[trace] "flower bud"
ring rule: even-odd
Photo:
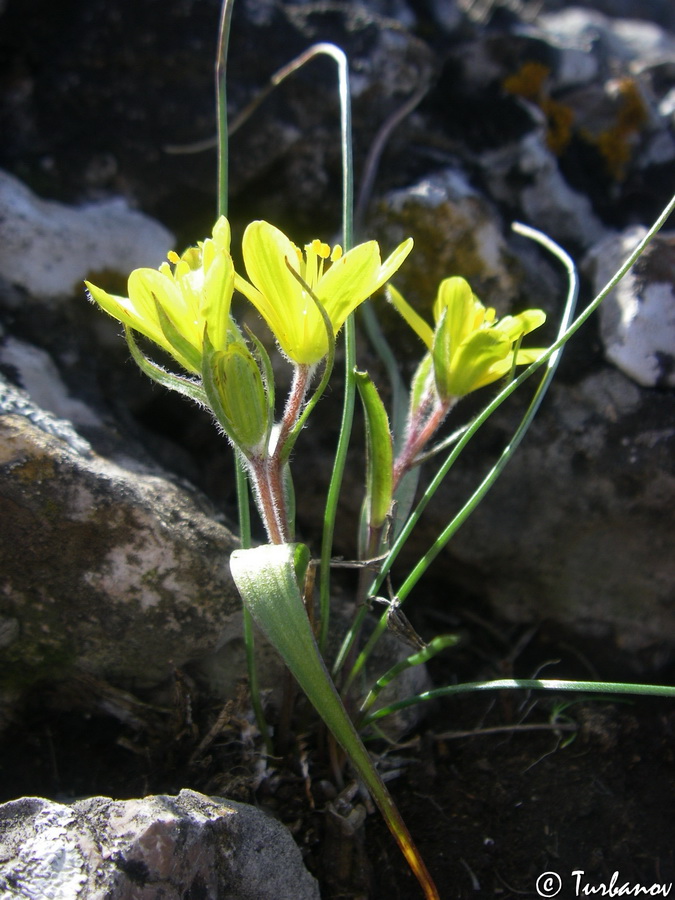
[[[211,373],[204,373],[204,383],[215,390],[217,397],[209,396],[214,412],[231,441],[248,457],[259,451],[268,438],[270,423],[270,413],[267,395],[259,366],[244,341],[232,341],[224,351],[216,351],[210,354],[207,364]]]

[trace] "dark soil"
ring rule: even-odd
[[[394,786],[394,794],[444,898],[535,897],[538,876],[553,871],[562,878],[561,898],[576,897],[574,871],[583,870],[583,884],[609,883],[615,870],[621,875],[618,883],[649,885],[675,881],[673,794],[675,783],[672,741],[675,716],[666,704],[640,703],[628,708],[585,702],[569,713],[578,722],[581,734],[564,750],[556,734],[517,733],[468,737],[450,742],[427,739],[430,745],[421,764],[410,771],[405,784]],[[376,885],[372,898],[410,898],[418,896],[411,878],[386,846],[385,830],[371,823],[382,862],[375,858]],[[466,704],[458,721],[479,719],[482,703]],[[514,721],[501,708],[490,721]],[[533,718],[544,722],[548,711],[544,705]]]
[[[437,702],[414,734],[407,735],[398,747],[373,742],[382,770],[444,899],[536,897],[537,877],[549,871],[562,877],[561,899],[583,896],[583,886],[609,885],[615,871],[618,886],[668,884],[675,881],[675,753],[675,708],[671,702],[642,698],[621,702],[600,698],[502,691]],[[261,745],[246,738],[250,713],[244,685],[239,698],[218,708],[179,672],[175,675],[172,708],[163,718],[148,711],[144,724],[135,707],[135,728],[95,711],[105,685],[86,683],[36,689],[24,721],[18,723],[0,750],[0,800],[35,794],[63,801],[100,794],[122,799],[153,793],[176,793],[183,787],[257,804],[288,824],[305,855],[307,865],[321,881],[323,898],[413,899],[422,895],[377,811],[354,831],[365,801],[347,787],[343,803],[333,785],[323,751],[308,738],[293,744],[285,759],[269,763],[262,781],[255,778]],[[546,667],[545,677],[589,677],[583,660],[594,648],[569,645],[558,629],[511,635],[501,623],[468,622],[460,617],[464,643],[433,668],[435,683],[530,675],[553,658],[563,661]],[[627,663],[605,647],[595,648],[607,662],[599,677],[617,677],[612,667]],[[497,627],[523,649],[519,654],[500,652]],[[80,711],[59,712],[65,697],[80,698]],[[131,696],[119,694],[118,705],[133,704]]]

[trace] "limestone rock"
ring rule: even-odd
[[[675,234],[661,232],[653,241],[633,268],[603,302],[600,308],[601,335],[607,359],[637,383],[646,387],[675,387]],[[587,258],[586,265],[592,276],[596,293],[601,290],[647,232],[645,228],[638,226],[606,239],[593,249]]]
[[[70,394],[53,360],[47,352],[24,341],[18,340],[10,335],[0,343],[0,364],[6,371],[10,370],[25,390],[33,405],[62,419],[77,425],[93,428],[102,428],[102,421],[89,406]],[[4,411],[9,412],[8,408],[4,406]]]
[[[446,169],[410,187],[389,193],[380,204],[374,222],[375,230],[384,236],[384,246],[393,246],[410,235],[415,238],[415,250],[394,280],[408,298],[407,284],[411,286],[415,300],[424,299],[431,307],[439,282],[450,275],[460,274],[469,280],[477,294],[486,302],[493,303],[504,311],[506,299],[516,294],[517,269],[501,232],[500,218],[495,210],[471,185],[465,173],[458,169]]]
[[[612,18],[596,10],[584,9],[575,4],[556,12],[546,13],[538,18],[538,24],[550,35],[565,45],[592,51],[594,47],[618,60],[631,63],[647,59],[673,58],[675,54],[675,39],[654,22],[642,21],[628,17]]]
[[[122,197],[77,208],[40,198],[11,174],[0,171],[0,272],[7,281],[22,288],[32,297],[66,298],[81,291],[83,280],[94,273],[107,272],[126,274],[135,267],[159,265],[173,244],[173,237],[163,226],[129,207]]]
[[[178,796],[157,796],[118,802],[105,797],[94,797],[69,806],[38,798],[25,798],[0,805],[0,891],[1,895],[63,900],[183,900],[187,898],[221,898],[225,900],[314,900],[319,898],[317,883],[304,867],[300,851],[283,825],[251,806],[182,789]]]
[[[172,665],[180,666],[208,655],[217,645],[240,640],[240,601],[229,574],[228,557],[236,542],[229,530],[214,520],[197,494],[172,483],[160,470],[147,468],[129,456],[116,462],[97,454],[70,424],[38,409],[24,394],[5,384],[0,422],[0,569],[3,573],[0,609],[3,636],[4,682],[8,689],[77,671],[144,691],[166,680]],[[230,672],[231,684],[242,673]]]
[[[554,620],[582,634],[598,636],[634,652],[645,651],[655,664],[671,653],[675,622],[672,587],[675,576],[674,559],[667,549],[674,542],[672,509],[675,502],[675,477],[672,470],[675,402],[669,392],[659,393],[639,387],[618,371],[602,370],[573,384],[555,383],[531,430],[492,491],[456,535],[436,571],[457,590],[488,598],[496,612],[516,622]],[[481,454],[464,453],[435,500],[439,513],[429,512],[424,538],[427,546],[485,470]],[[514,426],[516,413],[503,407],[487,427],[484,439],[490,445],[503,444]]]
[[[542,134],[537,130],[526,135],[522,140],[495,150],[484,151],[480,158],[480,163],[492,195],[500,201],[514,207],[519,206],[524,222],[551,235],[561,242],[571,242],[587,247],[600,240],[607,232],[593,210],[589,199],[583,194],[573,189],[562,176],[555,155],[546,147]]]

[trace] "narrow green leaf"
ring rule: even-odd
[[[393,489],[393,443],[387,413],[377,390],[368,373],[355,370],[354,375],[364,409],[366,425],[366,503],[368,526],[373,530],[378,530],[383,526],[391,508]]]
[[[424,702],[465,693],[510,689],[527,690],[543,690],[608,695],[622,694],[627,695],[642,695],[656,697],[675,697],[675,686],[665,685],[650,685],[635,683],[624,683],[543,679],[501,679],[492,681],[464,683],[449,685],[409,697],[373,712],[364,719],[364,726],[402,709]]]
[[[144,373],[154,381],[171,390],[189,398],[201,406],[208,408],[209,404],[205,391],[199,382],[167,371],[146,357],[137,345],[132,330],[125,325],[125,335],[128,347],[134,360]]]
[[[395,665],[376,681],[360,707],[360,718],[364,717],[372,707],[380,693],[397,677],[406,670],[412,667],[426,662],[442,650],[456,645],[459,641],[459,636],[452,634],[438,636],[428,643],[425,648],[409,656]]]

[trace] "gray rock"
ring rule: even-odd
[[[65,385],[57,368],[49,354],[39,348],[9,336],[0,343],[0,364],[6,369],[10,369],[25,390],[34,406],[76,425],[98,428],[102,427],[101,420],[88,405],[72,396]],[[4,408],[5,413],[11,411]]]
[[[672,470],[675,411],[674,397],[640,388],[618,371],[605,369],[574,384],[555,383],[530,432],[492,491],[456,535],[435,570],[447,583],[489,600],[494,610],[515,622],[550,621],[562,623],[577,633],[598,636],[629,651],[646,651],[645,659],[660,665],[672,653],[675,618],[672,589],[675,578],[675,561],[667,549],[674,541],[672,509],[675,502],[675,477]],[[485,470],[484,458],[469,447],[446,481],[434,503],[441,512],[430,511],[422,546],[427,546]],[[516,413],[503,407],[487,427],[485,441],[503,444],[514,425]]]
[[[233,696],[236,684],[247,671],[241,619],[241,601],[229,575],[229,554],[238,543],[230,531],[214,519],[215,514],[197,494],[170,481],[163,471],[141,464],[130,452],[114,460],[100,456],[67,420],[56,418],[0,378],[0,568],[4,577],[0,593],[0,644],[4,665],[0,699],[0,731],[20,711],[23,692],[34,683],[50,683],[50,704],[112,716],[137,730],[161,728],[162,713],[143,704],[140,698],[166,703],[165,689],[174,667],[186,668],[210,697],[225,700]],[[260,685],[278,699],[282,662],[260,634],[255,638]],[[386,695],[390,701],[429,687],[424,666],[407,671]],[[384,643],[371,673],[376,678],[409,652],[394,639]],[[419,719],[415,710],[395,716],[386,726],[399,737]]]
[[[130,209],[124,199],[118,198],[77,208],[40,198],[11,174],[0,171],[0,271],[7,281],[24,289],[30,296],[46,298],[67,298],[80,291],[83,279],[96,272],[113,272],[126,275],[134,267],[159,265],[173,243],[173,237],[165,228],[139,212]]]
[[[619,18],[638,19],[656,22],[671,31],[675,31],[675,11],[670,0],[575,0],[572,8],[577,8],[583,11],[588,9],[595,13],[601,13],[613,19]],[[542,7],[545,10],[559,11],[568,6],[566,0],[544,0]]]
[[[633,268],[604,300],[600,308],[601,337],[604,345],[606,358],[637,383],[646,387],[675,387],[675,234],[660,232]],[[603,241],[589,253],[585,265],[593,279],[595,291],[599,292],[648,231],[639,225]]]
[[[99,796],[67,806],[40,798],[25,798],[0,805],[0,890],[2,896],[46,900],[183,900],[188,897],[217,900],[314,900],[320,898],[316,881],[303,866],[301,854],[285,827],[252,806],[183,790],[176,796],[153,796],[138,800],[116,801]]]
[[[412,296],[431,305],[441,279],[458,273],[469,279],[478,296],[504,310],[505,298],[511,297],[517,292],[518,276],[517,267],[502,235],[500,217],[493,207],[473,187],[465,173],[459,169],[446,169],[407,188],[392,192],[380,202],[373,218],[373,230],[382,237],[384,246],[392,246],[412,235],[415,240],[415,250],[395,278],[395,283],[407,298],[409,284]]]
[[[606,230],[594,213],[588,197],[572,189],[562,176],[555,155],[546,147],[543,133],[538,130],[528,134],[519,141],[495,150],[486,151],[480,155],[480,165],[493,196],[500,201],[520,210],[524,222],[551,235],[560,242],[572,242],[587,247],[598,241],[606,234]]]
[[[8,382],[0,374],[0,416],[13,415],[23,417],[45,433],[59,438],[70,446],[78,454],[85,457],[91,453],[91,446],[83,437],[78,434],[70,421],[58,417],[43,409],[33,402],[27,392],[16,387]],[[59,391],[62,386],[57,372],[59,387],[57,394],[58,402],[55,406],[62,408],[65,396]],[[36,351],[38,358],[42,359],[41,352],[27,344],[29,351]],[[11,339],[3,345],[2,350],[11,345]],[[64,402],[68,403],[71,399],[66,393]],[[49,363],[53,366],[51,359],[45,355]],[[93,417],[93,413],[89,413],[89,417]]]
[[[165,681],[173,664],[179,666],[209,655],[217,645],[240,640],[241,603],[229,575],[228,557],[236,542],[226,527],[217,523],[198,495],[171,482],[161,471],[143,466],[130,454],[113,461],[94,452],[69,424],[40,410],[18,391],[4,385],[4,415],[0,416],[0,565],[3,575],[0,606],[3,628],[4,685],[12,697],[14,687],[80,672],[143,692]],[[242,672],[230,670],[231,685]]]
[[[623,18],[612,19],[598,11],[571,6],[558,12],[545,14],[538,17],[537,24],[549,35],[566,46],[588,51],[593,49],[624,63],[632,63],[648,60],[654,61],[675,58],[675,39],[655,23],[635,19]]]
[[[436,23],[446,32],[451,33],[461,25],[463,12],[456,0],[430,0],[429,9],[431,15]]]

